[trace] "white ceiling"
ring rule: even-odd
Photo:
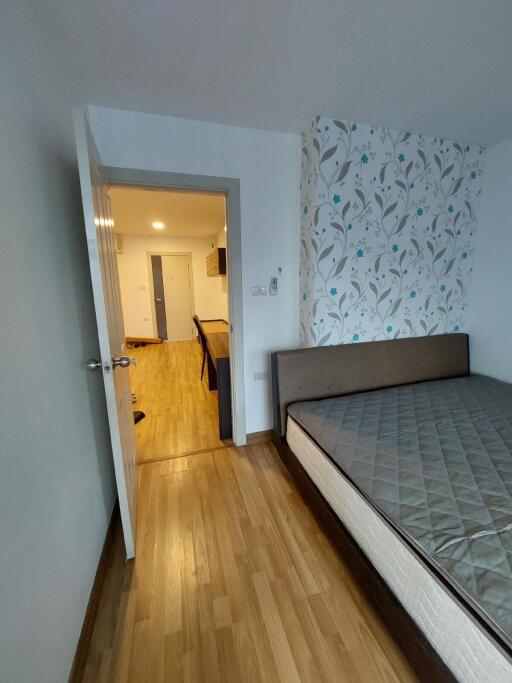
[[[215,235],[225,228],[225,199],[222,194],[166,191],[136,188],[111,187],[109,192],[115,233],[127,235],[162,237],[202,237]],[[164,229],[156,230],[151,226],[156,220],[165,224]]]
[[[313,115],[319,113],[464,140],[491,143],[512,136],[512,0],[200,0],[90,0],[86,2],[48,0],[39,11],[50,12],[56,38],[66,41],[74,57],[70,68],[82,79],[81,92],[88,103],[266,129],[298,132],[306,126]]]

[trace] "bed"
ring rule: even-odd
[[[418,674],[425,680],[512,681],[512,385],[469,372],[468,336],[454,334],[410,339],[278,352],[272,355],[274,422],[280,453],[291,471],[308,485],[323,513],[336,518],[337,533],[349,535],[353,549],[371,569],[357,570],[384,618],[388,621]],[[351,547],[345,543],[343,554],[351,553]]]

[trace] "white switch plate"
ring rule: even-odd
[[[263,296],[267,295],[267,287],[265,286],[252,286],[252,295],[255,296]]]
[[[267,379],[267,372],[265,371],[255,371],[253,375],[254,382],[255,381],[263,381]]]

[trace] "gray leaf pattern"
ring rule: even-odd
[[[483,147],[434,138],[318,116],[303,136],[301,179],[300,325],[302,345],[308,346],[384,339],[463,330],[464,326],[483,167],[484,153]]]

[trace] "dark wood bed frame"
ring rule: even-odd
[[[287,444],[285,436],[287,408],[291,403],[302,400],[311,400],[428,380],[468,375],[469,371],[468,337],[462,333],[427,337],[276,352],[271,355],[272,389],[274,412],[274,442],[280,457],[321,526],[352,573],[362,591],[366,595],[419,679],[429,683],[455,682],[456,678],[378,572],[328,503]]]

